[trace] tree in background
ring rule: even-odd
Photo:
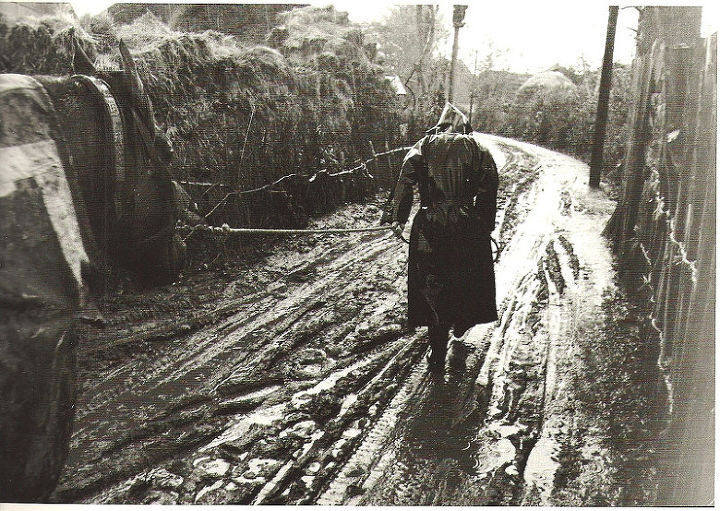
[[[516,90],[530,75],[513,73],[500,68],[499,62],[510,53],[509,49],[496,46],[495,41],[485,39],[475,46],[473,54],[473,70],[464,73],[463,64],[458,68],[456,78],[457,82],[456,103],[461,108],[467,108],[472,125],[479,131],[488,132],[498,132],[506,120],[506,115]]]
[[[443,82],[438,75],[437,62],[440,58],[437,54],[438,47],[449,37],[449,31],[440,14],[438,6],[417,5],[395,6],[382,21],[373,23],[368,26],[368,40],[375,40],[387,68],[399,76],[412,96],[416,98],[444,87]]]
[[[449,29],[439,12],[438,6],[418,5],[394,6],[382,21],[370,23],[366,27],[366,40],[375,43],[378,51],[377,60],[389,73],[398,75],[408,92],[405,102],[403,121],[407,126],[407,142],[412,142],[421,136],[423,132],[437,120],[444,105],[449,65],[449,60],[440,55],[438,50],[449,36]]]

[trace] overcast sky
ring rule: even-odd
[[[452,32],[452,3],[465,3],[469,5],[466,14],[465,25],[460,31],[460,56],[472,71],[474,64],[474,56],[476,49],[481,60],[491,46],[504,52],[504,58],[498,60],[495,67],[518,72],[539,72],[556,64],[579,67],[583,59],[592,67],[600,67],[603,55],[609,3],[595,0],[585,1],[549,0],[537,1],[503,0],[499,1],[456,0],[455,2],[433,2],[439,4],[449,31]],[[335,4],[338,9],[348,11],[353,22],[365,22],[380,20],[389,10],[390,2],[379,0],[294,1],[290,0],[276,0],[283,3],[311,3],[317,5]],[[636,9],[626,8],[620,8],[614,54],[616,62],[630,63],[634,55],[634,34],[632,30],[638,26]],[[703,5],[703,35],[718,31],[718,11],[715,2],[696,1],[692,2],[653,0],[652,5]],[[106,0],[70,0],[77,14],[98,13],[114,2]],[[450,57],[451,38],[441,50]],[[195,0],[183,3],[220,3],[216,0],[209,2]]]

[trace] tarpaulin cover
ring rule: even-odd
[[[19,501],[41,498],[53,488],[66,454],[69,435],[74,376],[72,330],[74,316],[80,304],[82,283],[81,266],[87,260],[69,186],[56,142],[52,106],[42,87],[33,78],[17,75],[0,75],[0,461],[0,500]]]

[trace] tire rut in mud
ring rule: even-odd
[[[567,439],[575,421],[566,393],[571,381],[566,360],[575,350],[566,337],[573,317],[562,312],[580,303],[593,270],[581,241],[561,227],[576,220],[577,209],[558,170],[570,160],[495,140],[496,149],[504,153],[498,217],[502,255],[497,267],[501,321],[496,325],[477,326],[453,346],[463,353],[461,368],[449,371],[445,380],[430,377],[426,371],[424,330],[404,331],[406,250],[390,237],[375,234],[308,242],[271,254],[206,299],[180,304],[199,308],[186,316],[190,329],[156,335],[179,316],[164,317],[161,308],[129,317],[142,320],[141,342],[94,372],[84,386],[70,462],[55,500],[106,503],[249,504],[518,504],[553,503],[563,477],[586,461],[588,446],[577,442],[571,453]],[[369,216],[360,204],[340,212],[327,221],[347,224]],[[123,336],[122,318],[113,318],[116,336]],[[535,216],[545,223],[527,222]]]
[[[359,355],[385,350],[400,333],[402,306],[396,302],[402,265],[384,261],[375,266],[385,270],[369,268],[380,255],[391,261],[398,246],[393,240],[376,236],[364,236],[359,238],[363,250],[357,250],[357,240],[332,240],[316,251],[294,261],[280,258],[276,265],[287,278],[273,282],[265,291],[241,299],[246,305],[216,327],[208,327],[191,336],[151,345],[143,356],[111,369],[112,380],[101,378],[85,383],[85,393],[94,392],[78,413],[74,440],[75,465],[70,472],[75,481],[63,484],[56,494],[57,500],[72,501],[88,498],[135,472],[196,448],[197,443],[219,434],[227,425],[228,417],[244,409],[252,410],[267,399],[244,399],[243,395],[279,382],[273,393],[287,397],[294,389],[308,386],[334,370],[348,365]],[[185,424],[194,424],[207,435],[192,439],[181,436]],[[96,433],[110,422],[113,427],[105,439]],[[170,439],[180,431],[180,442]],[[143,449],[143,455],[126,454]],[[110,411],[119,405],[120,411]]]
[[[419,409],[405,414],[395,440],[377,440],[367,451],[376,453],[372,470],[358,471],[351,463],[350,475],[369,474],[368,478],[344,484],[350,489],[343,494],[336,488],[331,489],[318,504],[449,505],[517,505],[522,501],[525,490],[524,473],[544,425],[545,404],[554,390],[553,359],[553,332],[548,332],[549,325],[559,325],[559,318],[553,316],[552,309],[558,307],[561,297],[550,274],[558,268],[557,252],[547,248],[551,240],[541,252],[536,271],[521,278],[517,291],[501,311],[501,321],[497,328],[477,328],[473,333],[473,350],[466,360],[465,372],[455,381],[430,383],[425,389],[426,400],[408,406]],[[407,382],[410,388],[417,387],[417,382]],[[441,432],[436,429],[439,423],[445,426]]]
[[[201,443],[212,444],[235,419],[271,408],[336,372],[350,368],[358,357],[378,361],[367,366],[379,372],[379,363],[406,351],[397,352],[404,307],[404,250],[394,240],[374,234],[308,243],[294,254],[270,254],[250,285],[227,286],[226,298],[217,300],[217,293],[205,293],[210,299],[177,301],[181,307],[193,306],[177,329],[178,316],[163,317],[162,311],[173,308],[161,303],[139,311],[130,307],[112,317],[106,343],[86,343],[87,353],[117,350],[116,340],[129,337],[134,347],[110,360],[109,368],[88,378],[82,387],[87,398],[78,411],[69,467],[55,498],[60,501],[140,502],[153,496],[163,501],[149,485],[145,497],[137,488],[147,486],[148,469],[170,465],[181,467],[178,459],[202,449]],[[295,415],[308,416],[308,407],[317,406],[328,411],[313,418],[319,425],[352,400],[344,412],[348,417],[381,411],[398,390],[398,376],[409,370],[413,357],[402,356],[378,376],[376,372],[356,370],[347,380],[348,393],[327,398],[325,403],[312,399],[298,410],[287,411],[291,420],[281,419],[289,428]],[[318,482],[302,490],[293,476],[308,468],[295,462],[284,461],[288,494],[276,490],[251,490],[241,478],[242,496],[227,497],[232,501],[254,498],[281,502],[308,501],[326,484],[359,439],[324,436],[315,439],[302,461],[314,471],[319,461],[308,461],[330,445],[339,459],[316,478]],[[226,499],[207,490],[198,500],[203,478],[169,500],[181,502]],[[111,490],[124,480],[141,481],[128,493]],[[360,206],[351,208],[340,221],[356,220]],[[192,482],[195,470],[183,465],[185,478]],[[331,427],[331,432],[347,425],[344,419]],[[139,307],[143,300],[130,298],[131,306]],[[423,350],[416,338],[414,355]],[[363,431],[373,422],[365,417]],[[357,385],[370,385],[362,393]],[[356,427],[363,417],[355,417]],[[517,165],[514,172],[525,171]]]

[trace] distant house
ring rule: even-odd
[[[392,88],[393,88],[397,95],[406,95],[407,92],[399,76],[397,75],[386,75],[384,78],[389,81]]]
[[[0,15],[6,22],[11,24],[23,18],[44,16],[51,15],[66,14],[76,18],[76,14],[70,3],[66,2],[8,2],[0,1]]]

